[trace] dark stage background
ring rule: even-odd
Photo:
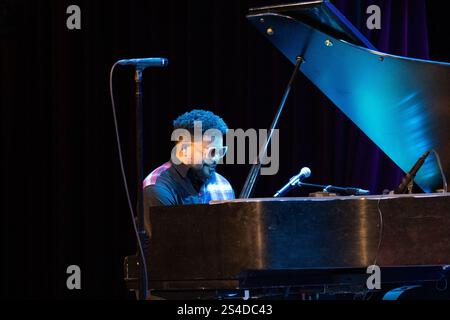
[[[2,196],[1,203],[2,253],[0,289],[4,298],[134,298],[125,289],[122,279],[122,261],[124,256],[135,253],[135,242],[120,173],[108,88],[109,67],[119,58],[158,56],[168,57],[170,63],[167,69],[148,69],[144,72],[145,118],[145,173],[169,159],[171,120],[181,113],[195,107],[207,108],[221,115],[231,128],[265,128],[269,126],[293,66],[247,23],[245,15],[250,7],[279,3],[284,1],[205,1],[195,0],[135,1],[64,1],[0,0],[0,42],[1,168]],[[313,172],[310,182],[362,187],[378,193],[399,183],[401,173],[384,154],[301,74],[280,120],[281,159],[279,174],[261,177],[254,196],[269,196],[303,166],[309,166]],[[335,4],[379,50],[394,54],[449,62],[448,35],[448,14],[442,7],[442,1],[406,0],[379,1],[338,0]],[[134,131],[133,120],[134,94],[133,71],[131,67],[119,67],[114,78],[122,143],[129,177],[134,174]],[[249,169],[249,165],[233,165],[219,169],[240,192]],[[382,12],[382,30],[371,32],[365,27],[367,6],[373,3],[380,5]],[[80,265],[82,272],[82,291],[66,290],[66,267],[72,264]],[[81,6],[82,30],[66,29],[66,7],[72,4]]]

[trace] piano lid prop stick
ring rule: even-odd
[[[290,79],[286,88],[282,99],[272,123],[270,128],[270,132],[267,140],[264,145],[262,152],[258,155],[253,164],[248,175],[243,188],[240,194],[239,198],[246,199],[250,197],[253,191],[254,186],[258,177],[261,168],[261,164],[260,159],[266,156],[268,146],[271,140],[274,131],[276,127],[292,87],[294,81],[298,73],[301,64],[304,60],[302,56],[297,56],[297,61],[294,69]]]

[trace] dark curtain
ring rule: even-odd
[[[149,69],[144,72],[145,134],[145,171],[148,172],[169,158],[171,120],[181,113],[195,107],[207,108],[221,115],[231,128],[265,128],[269,126],[293,66],[247,23],[245,15],[249,8],[283,1],[182,1],[178,0],[154,1],[44,1],[0,0],[0,88],[2,156],[0,160],[2,173],[1,230],[2,241],[1,290],[4,297],[122,298],[133,297],[125,289],[122,279],[122,257],[135,253],[135,243],[120,172],[108,90],[109,69],[115,60],[128,57],[165,56],[171,64],[167,69]],[[358,186],[379,194],[384,188],[394,188],[402,174],[390,160],[301,74],[280,120],[280,169],[278,175],[261,177],[254,196],[268,197],[303,166],[309,166],[313,172],[310,182]],[[335,1],[336,5],[380,51],[422,58],[428,58],[427,34],[432,39],[430,57],[442,60],[449,56],[440,38],[445,34],[445,14],[437,4],[420,0],[384,1]],[[114,82],[122,144],[130,187],[134,192],[134,98],[133,69],[122,67],[117,69]],[[221,170],[239,193],[249,169],[248,165],[223,166]],[[367,4],[380,4],[382,11],[382,30],[370,32],[365,26]],[[66,267],[72,264],[79,265],[82,271],[82,291],[66,290]],[[82,30],[66,30],[66,7],[77,3],[82,9]],[[298,190],[291,195],[306,195],[308,190]],[[427,16],[432,29],[427,33]]]

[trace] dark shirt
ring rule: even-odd
[[[230,200],[235,198],[234,192],[229,182],[222,176],[216,172],[212,173],[210,177],[205,181],[201,180],[192,169],[183,164],[175,164],[170,161],[155,169],[144,181],[143,185],[144,189],[145,206],[177,205],[194,204],[202,204],[207,203],[212,200]]]

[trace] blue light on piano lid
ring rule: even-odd
[[[419,93],[415,92],[413,93],[412,93],[404,98],[404,99],[400,101],[399,105],[402,105],[406,103],[412,99],[416,96],[417,96],[417,94]]]
[[[420,92],[414,92],[407,95],[400,101],[393,105],[391,100],[389,99],[390,93],[380,94],[379,99],[374,100],[374,96],[364,84],[359,84],[356,96],[360,103],[361,107],[350,111],[346,113],[367,135],[372,140],[392,159],[396,159],[395,163],[405,172],[408,172],[420,156],[428,150],[433,147],[431,137],[433,128],[422,101]],[[430,156],[417,174],[416,179],[418,183],[432,180],[438,173],[435,165]],[[422,188],[427,192],[433,191],[423,187],[422,183]],[[386,108],[380,108],[380,104],[386,106]],[[392,90],[398,90],[398,88],[392,87]],[[397,86],[402,86],[402,84],[397,84]],[[385,115],[390,113],[390,117]]]
[[[432,136],[432,127],[430,119],[427,116],[426,108],[421,101],[420,94],[417,92],[405,98],[399,105],[402,109],[402,113],[403,119],[400,120],[405,123],[403,124],[404,133],[408,138],[409,142],[406,147],[405,151],[414,162],[410,162],[409,167],[412,167],[420,156],[433,147],[430,136]],[[432,156],[429,156],[417,174],[416,178],[418,182],[431,180],[438,174],[436,165]],[[431,192],[430,188],[422,187],[427,192]],[[402,167],[404,171],[410,170]]]

